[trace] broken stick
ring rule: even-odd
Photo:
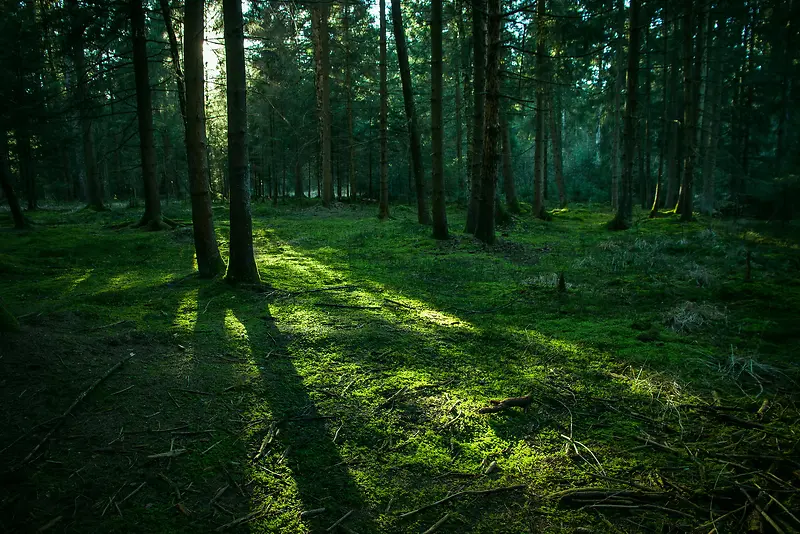
[[[513,407],[521,407],[524,412],[528,410],[533,400],[531,395],[520,397],[514,397],[501,400],[491,400],[489,401],[492,406],[481,408],[477,412],[483,414],[488,413],[495,413],[507,410]]]

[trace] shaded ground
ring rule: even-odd
[[[258,265],[269,288],[260,293],[193,278],[191,230],[151,233],[113,228],[136,213],[41,212],[33,231],[0,233],[0,295],[22,323],[21,333],[0,335],[0,509],[0,531],[173,532],[189,531],[318,532],[328,529],[355,532],[423,532],[440,521],[437,532],[596,532],[796,530],[800,468],[798,461],[797,361],[800,252],[795,229],[702,220],[686,226],[669,219],[643,220],[629,233],[608,233],[603,226],[611,214],[580,208],[556,213],[553,222],[518,221],[497,246],[487,248],[464,234],[438,244],[403,206],[384,224],[359,207],[276,209],[258,206],[254,222]],[[491,399],[530,395],[530,409],[481,414]],[[126,356],[131,358],[89,393],[66,418],[59,418],[78,396]],[[185,221],[189,214],[181,207],[168,215]],[[453,213],[452,228],[462,228],[462,213]],[[568,291],[556,289],[563,271]],[[218,224],[224,250],[226,224]],[[218,223],[228,214],[216,208]]]

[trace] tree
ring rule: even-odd
[[[443,145],[443,125],[442,104],[443,74],[442,63],[443,59],[442,44],[442,0],[432,0],[431,31],[431,41],[432,45],[431,58],[432,85],[431,94],[432,148],[432,178],[433,236],[437,239],[448,239],[448,230],[445,203]]]
[[[225,266],[218,249],[214,228],[211,198],[207,176],[207,161],[205,131],[205,81],[203,61],[204,15],[204,0],[185,0],[184,61],[186,75],[185,96],[186,129],[185,134],[191,198],[193,230],[198,270],[201,277],[212,277],[224,271]]]
[[[177,39],[172,20],[172,11],[168,0],[159,0],[161,10],[169,42],[170,54],[175,75],[179,101],[179,109],[185,130],[188,129],[187,118],[187,112],[186,91],[184,74],[181,69],[179,52]]]
[[[504,191],[507,207],[510,212],[516,214],[520,212],[519,202],[516,193],[511,157],[511,142],[510,129],[507,118],[505,114],[501,114],[500,118],[502,134],[502,162]]]
[[[70,0],[68,6],[71,22],[70,42],[72,59],[75,70],[76,80],[76,88],[75,97],[77,102],[86,179],[88,207],[99,212],[106,209],[103,201],[95,152],[94,136],[92,129],[91,104],[89,95],[83,35],[86,30],[85,14],[81,11],[78,5],[78,0]]]
[[[495,195],[497,175],[498,153],[497,148],[500,137],[499,110],[500,96],[500,56],[502,28],[501,0],[488,0],[488,39],[489,43],[487,57],[485,113],[485,130],[481,173],[480,200],[475,236],[482,241],[488,244],[493,244],[495,240]]]
[[[546,79],[545,72],[545,36],[544,32],[545,0],[539,0],[537,4],[537,34],[536,57],[536,69],[537,75],[540,79],[536,88],[535,150],[534,157],[534,193],[533,216],[539,218],[546,218],[544,203],[544,179],[545,153],[544,149],[545,139],[545,121],[546,111],[544,107],[544,96]]]
[[[563,165],[561,121],[561,111],[559,105],[557,107],[558,99],[553,96],[553,90],[548,91],[548,115],[550,131],[550,136],[553,152],[554,174],[559,197],[559,205],[562,209],[567,207],[567,200],[563,172]]]
[[[223,0],[223,21],[225,36],[228,130],[228,172],[230,184],[230,245],[229,260],[226,280],[232,283],[259,283],[260,280],[254,257],[250,200],[250,182],[247,165],[247,124],[246,83],[243,21],[241,0]]]
[[[8,161],[8,137],[6,129],[0,129],[0,185],[8,203],[14,224],[15,229],[23,229],[28,226],[21,209],[13,187]]]
[[[391,10],[395,41],[400,71],[406,120],[408,130],[417,204],[418,222],[425,225],[432,223],[426,206],[425,183],[420,136],[414,100],[412,82],[405,33],[403,25],[400,0],[391,0]],[[441,49],[441,32],[440,30],[439,43]],[[431,5],[435,12],[436,7],[435,3]],[[433,125],[435,136],[437,126]],[[434,168],[437,163],[434,154]],[[441,125],[438,134],[441,138]],[[435,60],[432,53],[432,65]],[[441,106],[438,112],[441,116]],[[441,65],[441,56],[438,61]],[[440,86],[441,84],[441,71],[440,73]],[[434,22],[432,21],[432,32]],[[436,83],[435,78],[432,83]]]
[[[486,34],[485,22],[486,0],[472,0],[473,60],[473,116],[472,125],[470,191],[466,225],[466,231],[473,234],[476,230],[480,199],[481,176],[484,127],[484,113],[486,50],[485,38]]]
[[[130,9],[131,27],[133,46],[133,57],[136,91],[136,100],[140,145],[141,168],[145,194],[145,210],[143,216],[137,225],[150,230],[158,230],[170,228],[162,218],[159,194],[156,177],[156,155],[153,131],[153,112],[148,67],[145,15],[141,0],[130,0],[129,5]]]
[[[633,174],[635,154],[637,144],[636,111],[637,102],[640,37],[640,0],[631,0],[630,5],[629,39],[627,69],[627,86],[626,103],[624,113],[624,129],[623,133],[624,147],[624,154],[619,201],[617,212],[609,227],[615,230],[622,230],[630,228],[632,224],[633,188]]]
[[[320,158],[322,178],[323,205],[329,208],[333,195],[331,148],[330,78],[328,21],[330,6],[327,2],[320,1],[314,3],[312,9],[312,29],[314,40],[315,73],[320,150],[322,154]]]
[[[385,0],[379,0],[380,26],[380,57],[379,61],[380,79],[379,95],[380,99],[380,180],[379,219],[384,220],[389,217],[388,190],[388,97],[387,74],[387,53]]]

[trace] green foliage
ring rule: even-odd
[[[78,492],[89,497],[72,519],[79,530],[206,531],[253,512],[264,512],[247,525],[252,532],[319,532],[353,509],[344,525],[358,532],[424,531],[449,511],[448,528],[514,532],[606,527],[593,511],[542,498],[570,487],[606,485],[597,475],[632,481],[661,492],[661,476],[702,495],[713,489],[721,466],[705,456],[694,459],[641,446],[643,434],[677,444],[682,429],[702,450],[741,441],[730,436],[741,429],[685,406],[713,403],[714,390],[745,419],[763,396],[782,406],[793,385],[800,289],[791,273],[800,263],[795,227],[780,232],[765,224],[732,225],[704,219],[688,225],[635,213],[633,230],[615,235],[605,231],[610,212],[582,205],[555,211],[550,223],[522,217],[490,248],[457,231],[448,242],[434,242],[411,210],[395,210],[393,220],[378,222],[371,206],[343,206],[327,211],[314,202],[292,209],[254,206],[255,256],[266,287],[262,292],[232,289],[222,282],[194,278],[191,232],[144,233],[117,226],[139,212],[43,212],[35,216],[36,230],[24,234],[0,233],[0,289],[11,312],[26,316],[22,334],[0,338],[5,430],[1,442],[12,443],[21,429],[59,414],[95,378],[131,351],[135,357],[86,399],[52,441],[47,454],[61,464],[33,463],[37,476],[17,484],[3,520],[29,522],[28,506],[49,519]],[[472,490],[524,484],[527,490],[456,500],[404,519],[398,516],[455,492],[468,481]],[[535,399],[529,411],[477,414],[490,400],[527,394]],[[40,437],[29,435],[4,452],[4,461],[16,466]],[[647,526],[675,524],[663,511],[651,510],[636,518]],[[797,432],[790,419],[762,419],[777,436]],[[223,255],[227,246],[226,206],[214,206]],[[752,283],[744,283],[744,247],[752,251]],[[124,482],[116,500],[124,515],[100,512]],[[781,454],[765,442],[754,452],[742,441],[744,454]],[[145,458],[172,448],[187,451],[171,460]],[[700,525],[708,514],[673,503]],[[610,511],[604,517],[622,530],[627,514]],[[451,208],[452,229],[464,227],[464,212]],[[216,502],[232,513],[214,515],[210,499],[227,485]],[[173,205],[167,216],[186,220],[187,206]],[[325,507],[317,517],[300,518],[300,511]],[[562,434],[591,449],[573,450]],[[180,501],[160,473],[182,490]],[[50,394],[28,397],[45,385]],[[148,484],[121,503],[142,481]]]

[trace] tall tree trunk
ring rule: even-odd
[[[500,139],[499,108],[500,98],[500,57],[502,27],[501,0],[488,0],[488,44],[486,78],[485,121],[485,132],[481,173],[480,202],[475,237],[488,244],[495,243],[495,197],[498,162],[498,146]]]
[[[187,116],[186,88],[185,85],[184,75],[181,69],[178,44],[173,24],[171,8],[168,0],[160,0],[160,5],[170,46],[170,53],[174,71],[175,71],[179,103],[179,107],[185,130],[188,129]]]
[[[700,78],[702,74],[704,26],[701,16],[698,27],[696,53],[693,53],[693,36],[695,25],[694,0],[686,0],[686,7],[684,37],[684,99],[685,103],[684,122],[684,138],[685,148],[683,177],[679,202],[676,210],[681,216],[681,221],[691,221],[693,214],[693,191],[694,173],[696,160],[698,109]]]
[[[418,220],[420,224],[430,224],[431,220],[427,208],[425,190],[425,181],[422,158],[421,142],[413,94],[412,82],[405,33],[403,25],[400,0],[391,0],[391,10],[396,47],[401,78],[405,112],[410,142],[410,148],[417,204]]]
[[[783,58],[781,62],[781,73],[780,77],[781,93],[778,121],[776,134],[775,171],[778,176],[782,176],[785,172],[787,148],[787,128],[790,111],[793,58],[794,43],[796,31],[794,27],[798,22],[796,11],[797,7],[797,0],[790,0],[783,5],[787,23],[785,27]]]
[[[537,75],[540,79],[536,88],[535,148],[534,153],[534,193],[533,216],[539,218],[546,218],[544,202],[544,163],[545,123],[544,118],[546,114],[544,96],[546,75],[545,74],[545,38],[544,31],[545,23],[544,19],[546,6],[545,0],[537,1],[537,23],[536,68]]]
[[[563,160],[561,130],[561,109],[558,105],[558,99],[553,96],[553,90],[548,92],[549,102],[549,123],[553,154],[553,162],[555,179],[559,197],[559,204],[561,208],[567,207],[567,202],[563,171]]]
[[[431,19],[431,119],[432,141],[432,197],[433,219],[433,236],[437,239],[448,239],[448,229],[445,204],[444,178],[443,139],[443,123],[442,104],[443,82],[442,21],[442,0],[432,0],[431,5],[432,10]],[[424,208],[424,200],[420,200],[420,194],[422,189],[417,182],[418,207]],[[399,0],[393,0],[393,7],[396,3],[399,10]],[[410,91],[410,79],[408,86]]]
[[[622,121],[622,95],[625,84],[625,71],[623,67],[623,51],[625,18],[625,9],[623,0],[618,0],[617,9],[619,13],[618,38],[615,62],[616,66],[616,77],[614,91],[614,129],[612,143],[612,156],[611,167],[612,173],[611,196],[611,204],[613,210],[619,210],[619,191],[621,175],[622,172],[621,167],[622,159],[620,154],[621,148],[622,133],[620,129]]]
[[[233,283],[259,283],[260,279],[254,257],[250,200],[250,182],[247,170],[247,128],[246,83],[243,22],[241,0],[223,0],[223,22],[225,35],[227,116],[228,122],[228,172],[230,184],[230,244],[229,261],[226,280]]]
[[[459,198],[463,197],[464,186],[463,147],[462,98],[462,92],[461,83],[463,66],[462,62],[464,37],[463,14],[463,6],[461,0],[457,0],[455,20],[456,26],[456,50],[458,50],[458,59],[455,63],[454,85],[455,92],[456,122],[455,126],[456,132],[457,185]]]
[[[644,106],[645,110],[645,118],[643,147],[644,153],[643,168],[644,172],[640,176],[640,205],[642,209],[646,209],[651,196],[652,180],[651,181],[652,165],[652,160],[651,111],[652,105],[651,93],[652,83],[652,72],[650,26],[654,11],[651,6],[647,6],[647,13],[643,27],[644,35],[646,60]]]
[[[204,23],[204,0],[185,0],[184,43],[184,60],[186,75],[186,149],[191,197],[193,232],[198,270],[200,277],[212,277],[224,271],[225,265],[218,248],[214,227],[210,188],[207,176],[207,166],[205,130],[205,86],[203,58]]]
[[[624,159],[618,210],[610,225],[611,229],[628,229],[632,226],[633,184],[633,174],[637,131],[635,119],[636,115],[640,43],[640,0],[630,0],[630,21],[627,69],[627,85],[626,104],[624,112]]]
[[[6,129],[0,129],[0,185],[9,205],[15,229],[23,229],[27,227],[27,222],[25,219],[18,200],[12,185],[12,179],[9,166],[9,158],[8,135]]]
[[[682,120],[682,108],[679,96],[678,78],[680,74],[679,55],[679,44],[674,44],[669,55],[669,66],[668,97],[670,109],[670,129],[668,137],[668,148],[666,161],[667,167],[667,185],[663,205],[671,209],[675,206],[678,196],[680,181],[680,173],[682,157],[680,127]],[[672,33],[677,35],[679,25],[676,19],[672,24]]]
[[[510,128],[506,113],[500,115],[502,135],[502,161],[504,192],[508,211],[517,215],[520,212],[519,203],[516,193],[511,156],[511,151]]]
[[[81,136],[83,151],[83,160],[86,178],[88,207],[94,210],[101,211],[106,209],[104,205],[98,175],[92,128],[91,108],[88,87],[83,38],[86,26],[83,22],[83,14],[79,11],[78,0],[70,0],[68,6],[72,22],[70,39],[71,45],[71,56],[74,64],[76,81],[75,85]]]
[[[357,196],[357,185],[355,169],[355,144],[353,136],[353,117],[352,94],[351,57],[350,38],[350,3],[349,1],[344,4],[343,22],[345,45],[345,82],[346,102],[347,124],[348,169],[348,176],[349,190],[348,197],[353,201]]]
[[[156,154],[154,142],[152,101],[149,80],[146,41],[146,34],[145,15],[141,0],[130,0],[131,22],[133,45],[133,58],[136,93],[137,112],[140,143],[142,174],[144,189],[145,211],[138,225],[151,230],[168,229],[162,218],[158,186],[156,174]]]
[[[486,62],[486,31],[485,22],[486,0],[472,0],[473,58],[473,90],[472,153],[470,186],[471,186],[466,225],[466,231],[473,234],[476,230],[481,196],[480,192],[484,139],[484,113]]]
[[[329,208],[333,195],[331,148],[330,76],[328,19],[330,8],[329,3],[317,2],[312,6],[312,28],[314,44],[316,92],[321,158],[323,205]]]
[[[663,75],[663,88],[662,92],[663,110],[662,126],[659,145],[659,163],[655,191],[650,213],[650,218],[655,218],[663,201],[663,176],[668,134],[670,130],[670,122],[668,117],[669,107],[667,87],[670,77],[669,72],[670,64],[668,60],[668,25],[667,20],[669,16],[669,9],[665,6],[665,13],[661,23],[662,35],[662,39],[664,44],[663,51],[664,64]]]
[[[385,0],[379,0],[380,22],[380,57],[379,61],[380,81],[379,95],[380,99],[380,179],[379,220],[386,220],[389,216],[388,173],[388,98],[387,75],[387,48]]]
[[[296,199],[300,199],[304,197],[302,170],[302,149],[300,145],[300,140],[295,136],[294,143],[295,160],[294,179],[294,195]]]
[[[709,72],[710,78],[709,82],[710,94],[705,98],[712,100],[706,112],[711,125],[707,136],[702,169],[703,183],[703,195],[702,210],[705,214],[712,215],[715,202],[715,180],[717,151],[720,133],[721,119],[721,109],[723,88],[722,83],[722,74],[721,49],[725,40],[725,33],[726,21],[725,17],[720,17],[716,28],[716,44],[713,43],[713,35],[709,35]]]

